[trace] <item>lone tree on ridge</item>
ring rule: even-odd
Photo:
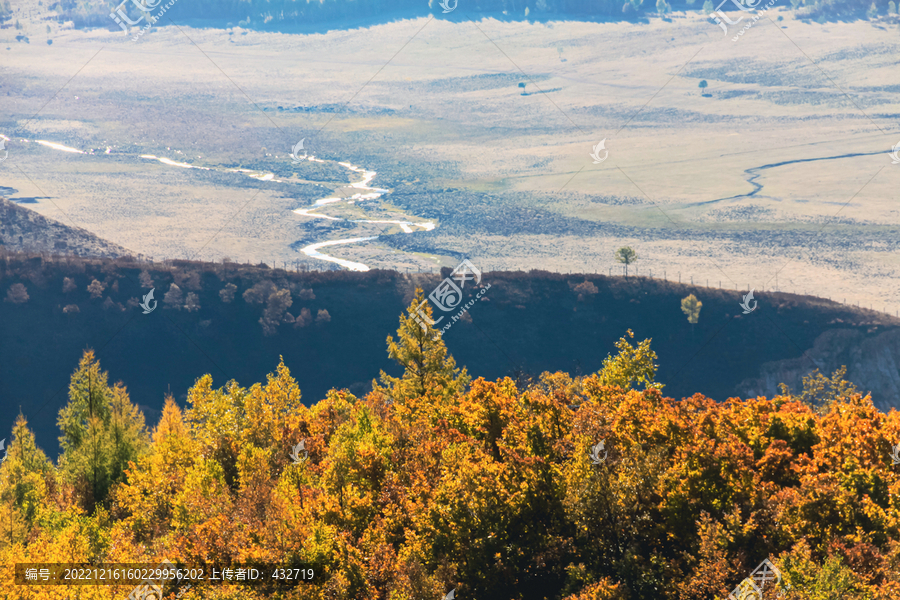
[[[614,256],[618,262],[625,264],[625,275],[627,278],[628,272],[628,265],[636,261],[638,257],[635,251],[630,247],[622,247],[616,251]]]

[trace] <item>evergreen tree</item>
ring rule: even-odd
[[[26,418],[21,413],[17,418],[12,430],[12,440],[6,451],[6,457],[2,464],[2,474],[0,488],[0,502],[10,507],[10,518],[16,510],[27,532],[33,527],[48,495],[47,478],[52,476],[54,470],[52,464],[43,451],[36,446],[33,432],[28,427]]]
[[[430,304],[426,302],[421,288],[417,288],[412,303],[407,309],[408,316],[401,314],[399,327],[397,331],[398,339],[387,336],[388,356],[404,368],[403,376],[396,378],[381,372],[381,380],[386,389],[373,382],[373,388],[387,392],[395,401],[404,402],[427,396],[438,396],[446,400],[462,393],[470,380],[465,368],[457,369],[455,361],[449,353],[437,330],[433,326],[433,312]]]
[[[139,457],[148,451],[150,442],[146,429],[144,415],[135,405],[131,403],[125,387],[118,383],[112,390],[110,419],[107,430],[111,453],[110,470],[110,476],[113,483],[123,481],[129,462],[137,461]]]
[[[64,478],[75,485],[84,507],[89,510],[106,498],[112,483],[123,480],[126,464],[143,452],[148,443],[142,414],[131,404],[124,387],[109,388],[107,373],[100,370],[100,365],[92,350],[86,350],[71,379],[69,389],[69,404],[60,410],[58,424],[62,434],[59,439],[64,452],[59,463]]]

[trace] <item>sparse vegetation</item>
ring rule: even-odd
[[[574,286],[573,289],[577,294],[578,300],[579,302],[584,301],[586,297],[598,294],[599,290],[596,285],[592,282],[585,280],[584,282]]]
[[[103,283],[96,279],[93,279],[91,283],[87,288],[88,293],[89,292],[92,299],[97,299],[101,298],[106,287]]]
[[[229,303],[233,302],[235,294],[237,290],[237,286],[231,283],[227,283],[223,289],[219,291],[219,295],[223,303]]]
[[[27,292],[27,288],[21,283],[14,283],[7,291],[5,301],[15,304],[24,304],[29,300],[29,296]]]
[[[184,300],[181,288],[173,282],[164,296],[163,302],[166,308],[177,310],[181,310]]]
[[[199,311],[201,307],[199,301],[199,296],[193,292],[189,292],[186,297],[185,302],[184,309],[188,312],[194,312]]]
[[[154,287],[154,283],[151,276],[147,270],[141,270],[139,277],[139,281],[142,288],[148,289]]]

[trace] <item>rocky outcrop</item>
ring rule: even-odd
[[[824,332],[816,339],[813,346],[799,358],[766,363],[761,368],[760,377],[743,381],[737,387],[737,395],[743,397],[762,396],[771,397],[778,393],[778,383],[785,383],[794,391],[802,389],[802,378],[815,369],[828,376],[843,365],[847,365],[847,379],[855,384],[860,391],[871,393],[874,404],[886,412],[891,408],[900,408],[900,329],[894,329],[875,335],[869,335],[856,329],[833,329]]]

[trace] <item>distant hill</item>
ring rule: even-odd
[[[242,382],[262,381],[282,356],[301,386],[306,404],[321,399],[332,385],[363,395],[382,369],[396,376],[398,367],[387,357],[385,337],[395,334],[399,314],[408,306],[417,285],[430,293],[443,277],[436,274],[401,274],[393,271],[347,272],[289,272],[261,266],[174,261],[170,264],[152,264],[123,259],[48,259],[15,254],[0,260],[0,401],[0,414],[15,415],[21,406],[45,448],[53,447],[57,410],[66,403],[68,379],[84,348],[93,348],[113,382],[123,379],[152,424],[168,391],[181,401],[199,373],[211,373],[217,387],[232,377]],[[900,321],[890,316],[811,297],[757,291],[758,309],[744,316],[739,305],[743,293],[642,278],[529,272],[485,272],[482,283],[492,286],[444,336],[449,351],[475,376],[529,378],[543,371],[596,372],[623,333],[632,328],[636,340],[651,338],[660,363],[657,381],[665,384],[664,395],[679,398],[700,392],[720,401],[744,393],[772,395],[782,381],[799,390],[802,377],[818,366],[827,375],[842,364],[849,366],[847,378],[872,393],[874,402],[883,409],[900,405]],[[692,293],[703,303],[698,324],[691,327],[681,310],[681,299]],[[145,315],[137,304],[153,285],[157,309]]]
[[[40,215],[0,196],[0,247],[6,251],[59,254],[113,258],[128,256],[130,252],[125,248],[109,242],[85,230],[67,225]]]
[[[177,20],[189,19],[213,25],[285,32],[297,27],[305,30],[326,24],[329,28],[366,26],[402,19],[413,19],[432,15],[438,18],[457,20],[479,19],[486,16],[511,21],[583,20],[592,21],[639,20],[658,16],[661,8],[667,13],[674,11],[694,11],[709,13],[719,7],[721,0],[671,0],[661,5],[651,0],[461,0],[449,0],[450,13],[445,14],[439,0],[393,0],[389,2],[342,0],[324,0],[317,2],[300,2],[293,0],[248,0],[241,2],[220,0],[206,3],[176,2],[165,14]],[[883,17],[893,22],[896,18],[896,5],[892,14],[888,2],[871,3],[867,0],[794,0],[786,1],[775,6],[794,10],[798,18],[828,21]],[[118,31],[118,26],[109,17],[110,10],[106,3],[87,3],[74,0],[63,0],[50,6],[59,12],[60,20],[72,21],[76,27],[106,27]],[[153,14],[166,3],[149,1]],[[766,2],[747,0],[748,4],[760,9]],[[728,2],[721,10],[732,11],[738,10]],[[131,18],[136,20],[141,14],[131,8]]]

